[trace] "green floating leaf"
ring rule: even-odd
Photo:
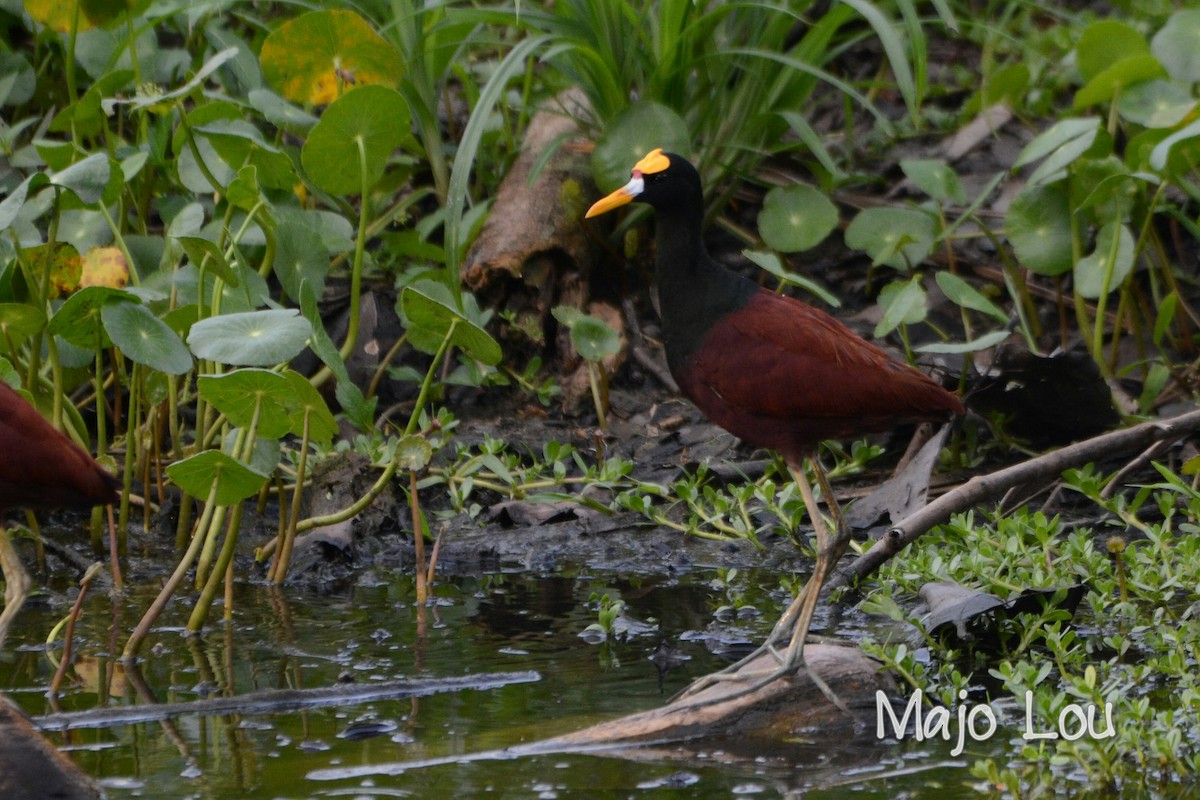
[[[1151,40],[1151,51],[1165,67],[1170,76],[1175,80],[1188,84],[1200,82],[1200,10],[1194,9],[1176,11]]]
[[[284,23],[264,40],[260,52],[264,80],[288,100],[308,105],[328,104],[338,97],[340,86],[351,84],[362,86],[377,84],[390,87],[398,87],[405,68],[404,58],[395,48],[376,33],[361,16],[350,10],[323,10],[303,14]]]
[[[72,193],[85,205],[94,205],[103,197],[112,169],[106,153],[96,153],[61,170],[50,177],[50,184],[66,189]]]
[[[46,327],[47,321],[44,312],[39,308],[23,303],[0,303],[0,340],[12,343],[13,346],[19,346],[24,339],[40,332]]]
[[[808,185],[797,184],[789,186],[772,188],[765,197],[762,210],[758,217],[759,232],[767,246],[774,250],[785,252],[798,252],[808,250],[820,243],[836,228],[838,221],[837,207],[822,192]]]
[[[338,431],[337,423],[326,402],[308,379],[289,368],[282,373],[287,381],[292,395],[293,408],[289,413],[292,433],[298,436],[303,435],[306,415],[308,420],[308,435],[310,440],[326,443],[330,442]]]
[[[425,437],[414,434],[403,436],[397,443],[395,455],[399,468],[411,472],[422,470],[427,466],[432,457],[432,447]]]
[[[1126,225],[1110,223],[1100,229],[1093,252],[1076,263],[1074,269],[1075,290],[1084,298],[1095,299],[1119,287],[1132,270],[1134,259],[1134,238]]]
[[[1166,76],[1166,71],[1157,59],[1148,55],[1124,59],[1113,64],[1099,74],[1078,91],[1073,101],[1074,109],[1079,111],[1094,105],[1102,105],[1110,103],[1115,96],[1137,83]]]
[[[288,361],[300,353],[305,347],[312,332],[312,324],[295,309],[273,309],[224,315],[200,320],[192,326],[187,341],[190,348],[197,357],[237,366],[270,366]]]
[[[965,190],[956,172],[944,161],[933,159],[907,159],[900,162],[901,170],[919,189],[937,201],[964,204],[966,200]]]
[[[569,306],[558,306],[551,310],[553,315],[570,330],[572,344],[581,357],[592,362],[598,362],[620,351],[620,334],[598,317],[584,314],[579,309]]]
[[[653,149],[660,148],[686,156],[691,148],[691,136],[683,119],[668,107],[651,101],[637,102],[613,119],[593,151],[591,162],[593,176],[601,190],[606,193],[613,191],[628,182],[631,168]]]
[[[218,120],[193,128],[197,135],[208,140],[225,163],[241,168],[250,164],[257,169],[257,177],[264,187],[275,189],[290,189],[298,180],[291,158],[280,149],[265,141],[257,128],[244,120]]]
[[[936,275],[935,280],[946,296],[953,302],[963,307],[984,313],[1003,324],[1008,323],[1008,315],[991,301],[963,279],[949,272],[940,271]]]
[[[119,300],[110,300],[101,307],[101,318],[107,334],[124,355],[135,362],[167,374],[180,375],[187,373],[193,366],[192,356],[176,332],[139,302],[130,302]]]
[[[442,337],[450,334],[452,344],[471,357],[488,365],[495,365],[502,359],[502,352],[498,343],[484,330],[454,308],[449,299],[438,296],[446,293],[438,290],[441,285],[434,281],[422,280],[406,286],[402,291],[400,301],[402,314],[409,324]]]
[[[907,281],[894,282],[884,287],[879,294],[879,302],[884,311],[883,316],[874,331],[874,337],[881,338],[902,324],[915,324],[924,320],[927,313],[927,303],[926,294],[918,278]]]
[[[218,375],[204,375],[197,379],[197,389],[201,397],[211,404],[238,428],[249,429],[253,424],[257,436],[272,439],[280,438],[291,431],[290,414],[296,406],[292,385],[283,375],[270,370],[242,368]]]
[[[302,147],[301,162],[308,177],[321,189],[332,194],[347,195],[360,193],[364,186],[373,186],[383,174],[388,159],[408,135],[410,114],[406,103],[397,91],[381,86],[361,86],[348,92],[328,107]]]
[[[54,314],[47,327],[47,331],[80,348],[92,349],[112,347],[113,342],[106,333],[101,310],[110,301],[140,302],[136,296],[129,292],[108,287],[92,286],[80,290],[71,295]]]
[[[931,215],[914,209],[885,207],[867,209],[859,213],[845,231],[845,243],[853,249],[866,251],[875,265],[884,264],[905,272],[923,262],[932,251],[936,235],[935,221]]]
[[[1185,87],[1177,83],[1163,80],[1149,80],[1129,87],[1123,91],[1118,102],[1118,110],[1123,119],[1151,128],[1168,128],[1173,127],[1181,122],[1197,108],[1197,101]]]
[[[270,476],[253,470],[245,464],[218,450],[208,450],[177,462],[167,467],[166,472],[173,482],[189,495],[207,500],[215,483],[216,489],[214,501],[218,506],[230,506],[258,493]]]
[[[1150,46],[1141,32],[1126,23],[1115,20],[1100,20],[1087,26],[1079,36],[1076,46],[1076,60],[1081,77],[1088,83],[1115,63],[1122,60],[1150,54]]]
[[[1070,221],[1070,210],[1067,192],[1058,186],[1028,187],[1015,198],[1005,216],[1006,234],[1021,264],[1038,274],[1049,276],[1061,275],[1071,269],[1073,262],[1072,235]]]

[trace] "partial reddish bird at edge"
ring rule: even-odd
[[[0,468],[0,564],[5,580],[5,605],[0,617],[0,645],[2,645],[9,626],[23,604],[31,582],[4,528],[4,516],[13,508],[90,507],[119,501],[119,482],[96,462],[90,454],[53,426],[14,389],[0,380]]]
[[[776,450],[784,457],[802,493],[817,539],[817,558],[811,578],[777,624],[763,647],[731,669],[736,669],[766,650],[776,655],[781,665],[764,680],[793,674],[803,666],[803,646],[822,585],[850,542],[850,533],[815,454],[820,441],[883,431],[905,422],[943,422],[965,411],[957,395],[858,336],[831,316],[796,299],[771,292],[712,260],[702,243],[703,197],[699,174],[687,160],[657,148],[633,166],[629,183],[591,206],[589,218],[634,201],[650,204],[656,211],[656,279],[668,367],[682,391],[709,419],[750,444]],[[835,524],[832,537],[801,468],[808,459]],[[776,654],[774,644],[789,637],[787,652]]]

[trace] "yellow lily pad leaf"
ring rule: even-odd
[[[24,0],[24,8],[35,21],[56,32],[65,33],[70,30],[73,17],[78,7],[79,15],[77,30],[82,31],[97,26],[103,26],[116,19],[126,12],[135,10],[140,4],[134,0],[69,0],[65,3],[61,0]]]
[[[128,282],[129,274],[128,266],[121,250],[114,247],[93,247],[84,254],[82,261],[82,270],[78,287],[100,286],[117,289],[124,288]]]
[[[378,84],[394,88],[398,85],[404,64],[401,54],[373,30],[361,16],[349,10],[325,10],[307,13],[285,23],[267,37],[261,48],[260,59],[264,77],[270,86],[288,100],[315,105],[328,104],[354,85]]]
[[[55,244],[52,252],[49,245],[41,245],[26,251],[26,257],[35,275],[41,275],[43,270],[49,270],[51,295],[55,297],[75,291],[79,283],[81,272],[81,259],[76,248],[71,245],[59,242]]]

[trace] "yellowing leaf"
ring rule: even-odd
[[[285,23],[267,37],[261,49],[260,58],[264,77],[271,86],[288,100],[316,105],[329,104],[353,85],[379,84],[394,88],[398,85],[404,64],[401,54],[374,31],[362,17],[349,10],[327,10],[307,13]]]
[[[79,287],[100,286],[117,289],[124,288],[128,282],[129,272],[124,256],[117,247],[93,247],[84,254],[82,262],[82,273],[79,279]]]
[[[77,31],[84,31],[96,26],[103,26],[127,12],[146,4],[129,0],[40,0],[24,0],[24,8],[35,21],[59,33],[65,33],[70,30],[73,16],[79,11],[77,27]]]
[[[56,243],[53,252],[48,251],[49,245],[43,245],[26,250],[26,256],[36,276],[41,275],[44,270],[50,270],[51,296],[73,292],[78,285],[81,269],[81,259],[76,249],[67,243]]]

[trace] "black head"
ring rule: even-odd
[[[660,148],[649,153],[636,164],[631,171],[631,180],[624,186],[594,204],[585,216],[590,218],[635,201],[649,204],[657,209],[667,209],[679,206],[697,206],[702,203],[702,189],[699,176],[694,166],[681,156],[665,152]]]

